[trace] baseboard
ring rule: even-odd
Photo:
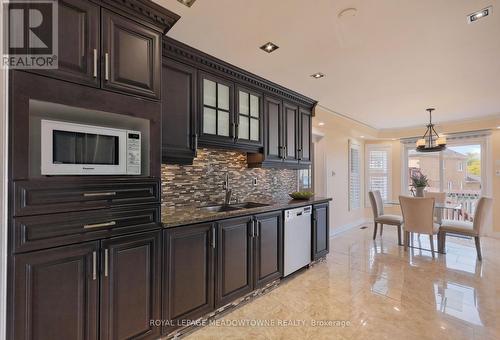
[[[341,226],[337,227],[332,230],[330,230],[330,238],[334,237],[345,232],[350,230],[361,226],[369,222],[371,220],[362,218],[355,221],[351,223],[345,224]]]

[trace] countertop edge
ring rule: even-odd
[[[262,207],[248,209],[244,209],[221,213],[217,213],[198,218],[188,219],[184,221],[162,222],[161,223],[164,229],[174,228],[217,221],[265,213],[292,208],[296,208],[304,206],[324,203],[332,201],[332,198],[326,198],[320,197],[318,198],[314,198],[310,200],[290,200],[285,203],[277,203]]]

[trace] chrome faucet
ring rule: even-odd
[[[226,172],[224,184],[225,194],[225,199],[224,203],[225,205],[229,205],[231,201],[232,193],[232,189],[229,188],[229,172]]]

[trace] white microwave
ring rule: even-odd
[[[141,175],[141,132],[128,130],[48,120],[41,120],[41,175]]]

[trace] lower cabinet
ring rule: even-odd
[[[254,284],[255,288],[261,287],[270,282],[282,276],[283,272],[283,211],[267,213],[255,216],[256,222],[254,237],[255,241],[254,248],[255,252],[254,259]]]
[[[168,323],[164,330],[165,335],[178,328],[184,326],[242,296],[282,276],[283,236],[282,210],[258,215],[233,218],[216,222],[175,228],[165,230],[164,259],[163,304],[164,318]]]
[[[10,338],[18,340],[37,339],[43,340],[64,339],[157,339],[160,335],[159,328],[150,327],[150,319],[160,319],[160,259],[161,233],[157,231],[91,242],[32,252],[13,256],[14,279],[11,290],[13,294],[11,304]]]
[[[231,219],[219,222],[217,225],[217,259],[216,282],[216,306],[220,307],[243,295],[247,294],[253,290],[253,245],[254,219],[251,215],[246,217]]]
[[[100,340],[131,339],[158,339],[161,335],[161,328],[150,325],[150,320],[161,320],[161,231],[154,232],[108,239],[101,242],[101,283],[100,328]]]
[[[324,256],[329,253],[329,203],[317,204],[313,206],[312,229],[312,260],[315,260]]]
[[[164,230],[164,252],[163,305],[163,317],[168,323],[163,330],[166,335],[177,328],[181,327],[214,309],[214,270],[215,238],[215,225],[211,223],[193,225]]]

